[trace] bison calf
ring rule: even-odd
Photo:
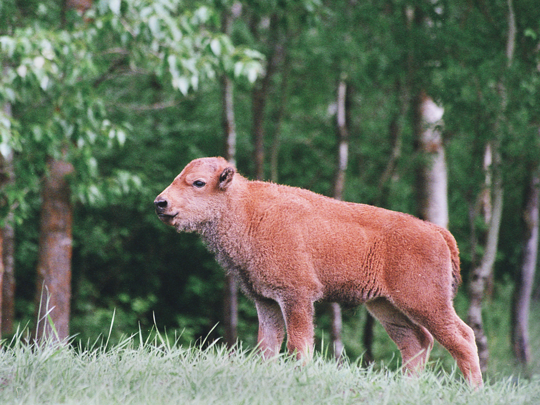
[[[258,342],[264,355],[268,357],[278,352],[287,329],[287,349],[307,358],[313,354],[313,329],[314,301],[324,300],[355,305],[364,303],[373,316],[378,319],[401,352],[405,367],[413,372],[421,370],[427,360],[435,338],[451,353],[466,378],[474,385],[481,385],[482,379],[473,331],[457,315],[453,307],[453,298],[460,281],[459,254],[455,239],[446,229],[405,214],[366,205],[339,201],[302,189],[245,179],[224,158],[203,158],[192,161],[154,201],[156,213],[163,222],[174,227],[179,231],[198,232],[216,255],[220,264],[238,279],[244,291],[255,303],[259,320]]]

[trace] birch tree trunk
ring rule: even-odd
[[[417,137],[424,160],[420,169],[418,190],[419,194],[420,217],[438,225],[447,228],[448,224],[447,169],[441,127],[443,123],[442,118],[444,109],[436,104],[432,99],[423,92],[421,92],[417,106]]]
[[[70,301],[71,297],[71,267],[72,245],[72,209],[70,188],[68,182],[68,178],[74,171],[73,165],[65,161],[51,159],[48,165],[48,174],[44,177],[42,185],[42,198],[39,249],[39,256],[37,269],[36,304],[37,314],[36,318],[37,322],[35,335],[37,342],[50,339],[62,341],[69,336]]]
[[[492,165],[486,176],[486,182],[491,182],[491,195],[492,199],[489,225],[484,253],[479,266],[473,269],[469,289],[470,304],[468,315],[468,321],[475,334],[482,373],[487,370],[489,355],[487,340],[483,327],[482,314],[482,301],[485,293],[486,283],[492,274],[496,257],[503,206],[503,189],[501,168],[500,143],[501,122],[507,104],[504,80],[499,81],[499,91],[501,98],[501,111],[497,121],[494,126],[495,140],[486,146],[491,150],[492,160]],[[514,54],[516,33],[516,23],[512,0],[507,0],[508,10],[508,28],[506,48],[507,67],[511,66]]]
[[[337,167],[334,184],[334,199],[343,200],[343,193],[345,185],[345,178],[348,162],[349,136],[347,125],[347,115],[348,111],[347,104],[347,84],[342,77],[338,83],[336,104],[337,104],[336,118],[338,141],[339,139]],[[335,357],[339,359],[343,353],[342,328],[342,317],[341,308],[339,304],[335,302],[331,304],[331,317],[332,321],[331,332],[331,336],[333,347]]]
[[[470,300],[468,314],[468,322],[475,334],[476,341],[482,372],[486,372],[489,355],[487,343],[487,338],[484,331],[482,317],[482,304],[486,283],[492,272],[496,257],[503,204],[503,196],[502,177],[499,166],[500,160],[498,148],[492,148],[493,152],[493,163],[492,174],[488,177],[492,179],[492,196],[491,213],[485,247],[484,254],[478,266],[473,269],[469,286],[469,296]]]
[[[225,152],[223,157],[236,167],[236,127],[234,109],[234,86],[230,77],[226,74],[224,74],[221,81],[222,93],[222,124],[224,132],[225,143],[224,148]],[[231,348],[236,344],[238,337],[237,331],[238,323],[238,288],[236,279],[232,275],[226,274],[225,278],[224,297],[224,337],[226,345]],[[230,35],[232,31],[232,26],[235,15],[240,14],[241,6],[239,3],[235,3],[230,10],[226,10],[223,15],[222,24],[222,30],[225,34]]]

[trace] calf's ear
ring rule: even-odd
[[[235,173],[235,169],[232,167],[226,167],[222,172],[220,175],[219,180],[219,187],[221,190],[225,190],[228,188],[231,183]]]

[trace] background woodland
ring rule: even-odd
[[[460,245],[464,283],[455,301],[460,314],[475,330],[484,370],[498,368],[497,358],[509,359],[532,371],[529,321],[539,317],[540,284],[534,279],[537,267],[540,158],[540,10],[536,0],[336,0],[267,1],[115,0],[3,0],[0,4],[0,106],[2,293],[2,337],[9,337],[18,328],[29,328],[37,340],[47,336],[93,342],[112,331],[112,339],[157,327],[186,344],[200,338],[221,339],[232,345],[238,338],[250,346],[256,343],[257,322],[254,307],[240,294],[195,235],[177,234],[155,218],[152,201],[193,157],[220,155],[232,160],[243,175],[305,188],[344,200],[371,204],[412,214],[448,227]],[[340,355],[343,345],[348,356],[390,361],[395,350],[362,307],[349,310],[326,304],[317,307],[318,341]]]

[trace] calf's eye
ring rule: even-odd
[[[205,186],[207,184],[203,181],[201,180],[197,180],[193,182],[193,185],[198,188],[201,188]]]

